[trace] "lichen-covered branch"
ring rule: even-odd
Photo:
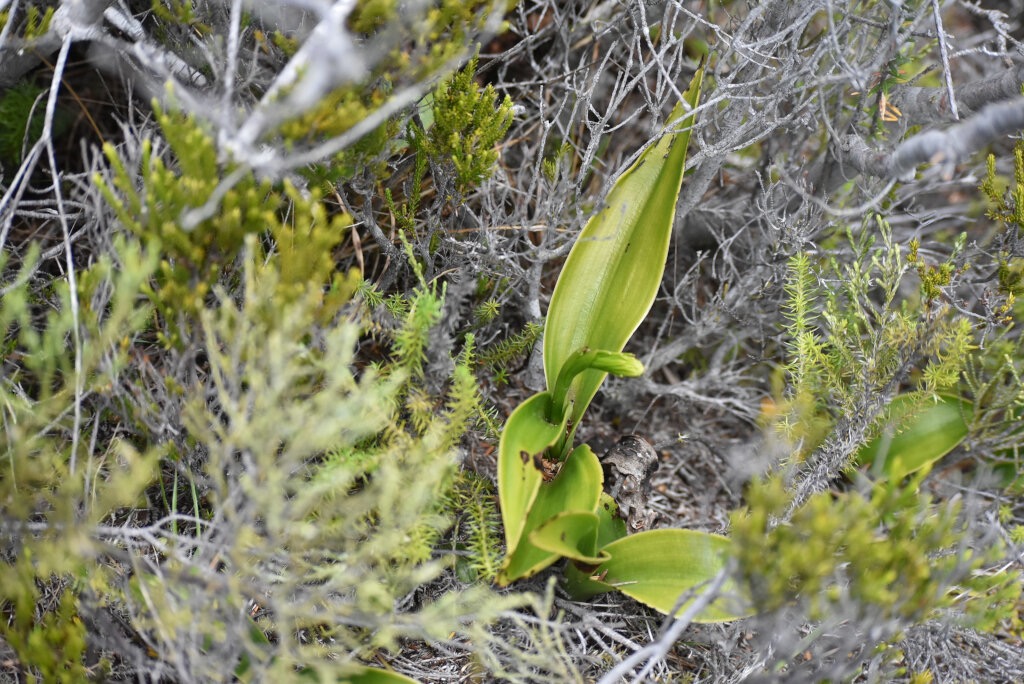
[[[1024,130],[1024,97],[1019,96],[1009,101],[987,105],[962,122],[941,130],[931,130],[917,134],[902,142],[891,152],[872,149],[861,136],[851,135],[841,139],[839,146],[844,161],[860,173],[883,179],[911,179],[917,167],[925,163],[938,165],[943,175],[948,178],[956,165],[965,161],[987,145],[1001,138]]]

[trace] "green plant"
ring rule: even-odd
[[[419,105],[419,121],[409,121],[406,131],[408,148],[413,152],[413,164],[404,202],[397,202],[390,189],[385,189],[385,202],[401,228],[411,236],[416,235],[416,220],[428,168],[434,169],[435,186],[446,193],[440,200],[446,203],[454,202],[490,176],[499,157],[496,146],[512,124],[512,101],[507,95],[498,105],[494,86],[478,87],[474,79],[478,61],[474,57],[461,69],[442,81]],[[430,244],[430,251],[436,250],[436,244]]]
[[[903,624],[916,623],[944,613],[977,629],[991,629],[1002,620],[1012,620],[1021,592],[1019,572],[988,570],[988,566],[1002,558],[1001,544],[992,544],[981,550],[965,550],[966,526],[960,502],[937,503],[917,490],[922,474],[903,487],[882,481],[864,491],[824,492],[814,495],[783,524],[776,524],[790,502],[782,477],[755,482],[747,492],[747,507],[732,514],[732,551],[758,612],[774,611],[800,599],[806,601],[808,618],[821,621],[836,612],[841,596],[849,597],[858,615],[879,626],[891,619]],[[770,559],[770,571],[765,568],[766,559]]]
[[[0,100],[0,154],[0,158],[9,163],[22,161],[24,145],[30,145],[41,136],[44,124],[45,98],[41,96],[46,90],[25,82],[13,87],[5,92]]]
[[[498,5],[490,0],[444,0],[411,11],[396,0],[365,0],[354,4],[346,25],[367,40],[390,34],[403,37],[391,49],[381,55],[369,76],[360,82],[344,85],[327,94],[316,106],[285,122],[273,132],[287,148],[304,147],[340,135],[371,116],[412,79],[428,81],[451,70],[458,57],[465,55],[477,32],[482,31]],[[443,163],[454,163],[462,185],[460,192],[468,190],[494,165],[493,146],[510,124],[510,103],[501,104],[495,113],[493,88],[478,89],[472,80],[475,61],[467,68],[443,81],[432,97],[441,101],[440,107],[455,128],[441,130],[459,135],[441,142],[436,154],[453,154]],[[378,182],[386,180],[392,169],[387,158],[401,151],[412,142],[401,138],[404,114],[392,116],[325,162],[302,172],[312,181],[325,188],[364,174]],[[286,53],[292,49],[290,36],[273,35],[274,44]],[[502,131],[495,139],[488,121],[505,120]],[[410,206],[419,201],[418,192],[408,194]],[[445,88],[456,81],[458,89],[446,93]],[[405,127],[408,136],[414,136],[416,126]],[[431,111],[429,105],[420,111]]]
[[[481,366],[489,367],[497,373],[505,368],[516,359],[526,355],[543,333],[543,326],[531,321],[526,324],[523,329],[481,351],[478,355],[478,361]]]
[[[970,403],[958,397],[945,395],[923,403],[920,396],[913,392],[896,396],[889,404],[880,420],[884,427],[876,437],[862,446],[855,457],[858,463],[873,466],[873,474],[887,482],[897,483],[907,476],[929,467],[962,443],[967,436],[973,409]]]
[[[456,571],[459,576],[471,580],[492,582],[497,576],[502,558],[501,539],[501,521],[492,484],[487,480],[469,471],[461,471],[456,476],[455,481],[444,507],[456,515],[452,533],[456,546],[455,551],[459,553],[456,559]]]
[[[512,121],[512,101],[507,95],[496,108],[497,95],[492,85],[480,89],[474,81],[477,62],[475,57],[462,69],[440,84],[429,101],[429,107],[420,110],[429,116],[421,115],[422,127],[413,126],[412,139],[418,154],[420,149],[436,164],[449,164],[453,167],[455,191],[461,195],[487,178],[491,173],[499,155],[495,147],[507,131]]]
[[[194,27],[196,23],[196,14],[195,9],[191,3],[178,0],[153,0],[151,7],[155,17],[171,26],[175,26],[182,25],[190,27]],[[210,31],[209,27],[202,27],[205,29],[204,33]]]
[[[348,295],[352,277],[336,272],[332,253],[350,219],[344,214],[329,215],[316,188],[306,195],[287,182],[277,188],[248,174],[226,192],[214,215],[191,229],[182,227],[182,213],[204,203],[219,185],[221,174],[214,142],[194,118],[156,108],[156,119],[169,145],[169,159],[162,158],[151,139],[143,140],[138,161],[141,182],[112,145],[103,148],[111,167],[109,178],[97,173],[92,178],[124,228],[163,253],[152,284],[146,291],[162,320],[155,325],[161,341],[168,346],[180,346],[194,329],[196,320],[218,283],[238,277],[233,264],[248,236],[267,235],[274,242],[280,263],[279,296],[289,301],[309,296],[320,299],[323,322],[334,316]]]
[[[567,259],[553,293],[545,324],[544,363],[548,390],[532,396],[511,414],[501,437],[499,455],[499,492],[508,553],[498,579],[503,584],[534,574],[562,557],[570,559],[569,587],[579,597],[617,590],[669,614],[682,609],[677,599],[723,571],[728,540],[720,536],[685,530],[655,530],[627,537],[625,523],[616,516],[616,504],[604,493],[601,463],[587,444],[572,448],[574,434],[585,411],[607,374],[637,376],[644,370],[638,359],[621,351],[654,301],[664,268],[677,196],[681,187],[690,130],[704,72],[698,71],[685,95],[685,104],[678,105],[669,117],[670,125],[686,129],[666,135],[619,178],[602,210],[587,223]],[[740,615],[718,602],[702,611],[699,620],[723,620]]]
[[[316,329],[317,304],[305,299],[282,304],[276,297],[281,267],[249,237],[244,256],[244,298],[237,304],[221,290],[218,308],[203,310],[202,328],[219,407],[214,413],[207,404],[205,388],[197,387],[186,408],[187,428],[209,456],[203,472],[211,487],[204,496],[208,506],[227,522],[216,531],[222,562],[232,572],[210,575],[227,588],[215,612],[226,625],[248,596],[258,596],[266,611],[256,622],[257,632],[272,636],[268,642],[255,635],[238,645],[242,655],[269,679],[280,679],[296,668],[311,668],[322,675],[364,672],[360,663],[395,648],[402,637],[445,638],[461,615],[487,621],[504,602],[487,601],[482,586],[445,594],[429,604],[418,617],[396,613],[398,599],[438,575],[447,564],[432,558],[434,548],[450,521],[446,512],[456,466],[451,450],[473,416],[477,400],[468,352],[455,366],[449,396],[440,402],[417,389],[428,331],[441,313],[441,295],[425,287],[408,298],[405,315],[393,337],[394,362],[356,373],[353,355],[360,328],[343,320],[311,337],[308,331]],[[196,606],[186,596],[154,606],[154,620],[177,626]],[[214,621],[205,633],[215,641],[220,633]],[[304,643],[293,635],[302,631],[315,637]],[[265,316],[267,305],[279,309],[278,317]],[[180,640],[172,649],[191,648]],[[172,638],[187,641],[187,631]]]
[[[955,243],[952,255],[937,267],[925,264],[912,243],[905,259],[901,246],[893,242],[889,225],[878,215],[858,235],[846,234],[853,257],[844,264],[834,257],[814,261],[802,252],[791,258],[784,305],[788,358],[784,368],[788,389],[773,408],[775,429],[794,447],[792,461],[801,464],[825,444],[828,435],[857,417],[854,451],[836,465],[833,477],[857,463],[877,462],[878,471],[894,480],[931,464],[963,440],[971,411],[955,397],[962,372],[975,344],[971,324],[940,298],[941,289],[964,270],[957,263],[965,242],[962,236]],[[919,281],[917,297],[904,295],[903,285],[916,272]],[[943,423],[937,433],[936,419]],[[925,436],[936,441],[925,444]],[[894,434],[906,435],[894,441]]]
[[[5,582],[0,583],[0,633],[26,668],[44,681],[78,681],[109,669],[112,663],[97,658],[92,625],[112,611],[123,625],[105,636],[128,659],[141,643],[161,658],[178,659],[186,680],[289,680],[298,672],[332,681],[411,681],[364,665],[385,658],[405,638],[445,640],[465,620],[484,624],[521,598],[498,599],[481,585],[446,591],[413,613],[398,608],[398,600],[442,574],[450,561],[435,555],[456,489],[454,446],[478,410],[471,347],[457,360],[446,396],[432,398],[418,388],[427,329],[439,318],[442,294],[426,286],[411,294],[389,340],[394,361],[359,369],[354,358],[363,329],[355,315],[321,322],[320,282],[307,296],[289,296],[288,259],[274,243],[247,236],[239,259],[241,290],[214,287],[210,303],[198,312],[197,341],[204,356],[203,375],[181,388],[180,415],[164,415],[182,430],[181,446],[149,442],[140,426],[119,422],[107,404],[143,340],[151,309],[141,294],[159,259],[132,238],[120,236],[114,250],[80,275],[78,291],[56,287],[54,311],[39,322],[40,301],[30,296],[32,260],[12,278],[0,306],[5,368],[12,369],[0,382],[3,415],[0,514]],[[145,528],[120,526],[133,511],[160,510],[152,499],[164,466],[188,479],[193,501],[179,509],[177,502]],[[495,526],[484,506],[467,525],[484,562],[496,543],[485,535]],[[133,433],[129,439],[76,440],[76,401],[90,432]],[[67,340],[81,338],[80,369],[67,352]],[[354,314],[358,303],[346,300],[345,310]]]
[[[19,164],[23,159],[23,151],[33,145],[40,137],[43,131],[46,107],[45,88],[41,88],[31,83],[21,83],[6,90],[0,97],[0,161],[11,164]],[[58,107],[55,112],[52,129],[52,133],[55,138],[63,135],[70,125],[71,117],[65,109]]]
[[[25,40],[30,41],[45,35],[49,30],[56,8],[56,6],[47,6],[41,13],[39,7],[35,5],[30,5],[26,9],[22,36]],[[0,13],[0,28],[5,27],[10,18],[10,10],[5,10]]]
[[[831,624],[843,620],[870,630],[882,644],[909,626],[942,616],[984,631],[1004,621],[1013,624],[1021,590],[1019,574],[1003,566],[1004,544],[980,532],[981,526],[960,501],[935,502],[920,487],[933,464],[972,436],[974,420],[982,404],[961,399],[961,381],[970,363],[991,353],[977,348],[972,322],[948,301],[966,268],[959,261],[966,239],[955,239],[950,256],[935,265],[925,262],[915,240],[905,248],[893,242],[888,224],[878,216],[864,225],[875,229],[835,242],[836,254],[849,248],[852,258],[793,256],[786,284],[787,390],[772,407],[773,437],[781,436],[791,458],[783,471],[754,481],[746,494],[746,507],[732,514],[732,551],[742,580],[758,613],[799,610],[801,618]]]
[[[406,638],[444,640],[465,620],[485,624],[521,598],[498,599],[481,585],[443,591],[415,614],[397,607],[401,598],[432,583],[453,561],[436,553],[453,520],[456,502],[475,497],[459,522],[472,570],[486,578],[497,572],[496,510],[487,506],[484,484],[457,475],[454,446],[482,412],[476,386],[473,336],[467,333],[446,392],[427,391],[424,367],[433,327],[441,317],[445,289],[423,282],[410,294],[383,295],[352,272],[339,273],[332,252],[348,219],[330,215],[318,192],[242,178],[228,192],[213,216],[187,231],[177,219],[209,196],[222,174],[209,136],[189,117],[159,112],[157,119],[170,144],[145,140],[134,160],[129,150],[106,149],[111,169],[95,182],[114,211],[113,248],[97,256],[96,266],[76,272],[77,289],[62,284],[29,296],[34,252],[16,276],[4,269],[6,292],[0,304],[5,370],[2,386],[5,467],[0,473],[0,519],[9,554],[2,560],[14,580],[0,588],[6,642],[44,679],[77,681],[110,665],[89,660],[90,622],[112,611],[125,619],[118,656],[129,658],[142,642],[162,659],[188,662],[186,680],[290,678],[296,671],[338,681],[410,681],[364,665],[384,658]],[[145,510],[159,519],[134,537],[115,525],[131,510]],[[361,335],[376,335],[377,363],[357,357]],[[136,386],[137,359],[144,356],[160,381]],[[175,375],[165,363],[187,353],[197,374]],[[154,437],[146,424],[154,419],[174,428],[173,443]],[[367,309],[376,306],[395,319],[382,327]],[[82,339],[79,365],[67,344]]]
[[[1020,296],[1024,292],[1022,276],[1021,237],[1024,233],[1024,142],[1018,140],[1013,149],[1013,170],[1012,179],[997,175],[995,155],[988,156],[987,173],[979,189],[987,201],[987,217],[1002,227],[995,236],[993,254],[996,291],[990,309],[995,334],[987,342],[984,351],[970,358],[965,378],[967,387],[974,399],[972,431],[983,447],[987,462],[992,464],[1014,495],[1024,491],[1024,464],[1019,449],[1024,413],[1024,344],[1016,324],[1024,310]]]
[[[155,476],[162,447],[138,449],[124,439],[112,439],[97,448],[87,440],[71,438],[84,426],[102,422],[102,413],[88,397],[105,397],[127,360],[129,343],[144,325],[148,308],[138,302],[138,290],[156,266],[156,255],[120,239],[115,241],[123,259],[118,265],[107,254],[81,275],[81,293],[59,283],[49,298],[33,290],[31,277],[39,250],[33,246],[26,255],[21,272],[11,279],[5,256],[0,259],[0,271],[8,284],[0,301],[0,335],[5,372],[0,382],[0,421],[0,538],[4,550],[0,562],[4,578],[0,585],[0,637],[12,647],[29,674],[44,681],[83,682],[92,667],[101,672],[105,666],[101,660],[86,660],[87,628],[80,616],[82,602],[92,595],[107,593],[117,577],[103,557],[110,550],[96,531],[125,508],[134,507]],[[68,354],[69,341],[76,350]]]

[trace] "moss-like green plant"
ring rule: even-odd
[[[909,474],[928,467],[967,439],[976,407],[960,397],[960,381],[976,349],[972,323],[941,298],[942,290],[967,270],[959,262],[966,241],[963,235],[955,241],[950,257],[935,266],[923,261],[916,241],[910,242],[905,260],[902,249],[892,242],[890,229],[881,217],[874,217],[878,235],[846,236],[853,249],[853,260],[841,266],[835,258],[813,264],[808,254],[796,254],[790,261],[786,304],[788,361],[784,369],[789,383],[784,395],[772,408],[771,423],[794,448],[793,462],[803,462],[830,437],[837,426],[850,429],[854,448],[843,462],[832,464],[834,475],[856,465],[872,465],[872,473],[893,485]],[[900,296],[901,285],[916,272],[918,283],[917,297]]]
[[[936,503],[918,489],[930,466],[969,437],[981,404],[961,399],[963,372],[990,352],[977,350],[972,323],[946,301],[945,291],[963,275],[964,237],[955,240],[948,258],[936,264],[926,263],[914,241],[905,250],[892,241],[888,224],[875,216],[873,230],[846,236],[853,256],[845,260],[794,255],[786,285],[787,390],[772,408],[775,433],[783,435],[793,450],[792,470],[806,477],[816,476],[822,460],[830,459],[831,480],[818,480],[818,491],[793,504],[792,480],[780,474],[753,483],[747,495],[747,507],[732,516],[733,555],[758,611],[773,611],[796,605],[812,620],[843,618],[878,627],[878,639],[894,638],[899,629],[944,615],[979,629],[991,629],[1002,620],[1012,620],[1021,592],[1019,573],[990,569],[1007,551],[1000,542],[977,543],[976,531],[957,503]],[[873,481],[850,491],[822,490],[856,465],[872,464]]]
[[[1018,447],[1024,415],[1024,350],[1016,324],[1022,314],[1022,261],[1019,256],[1019,242],[1024,232],[1024,142],[1019,141],[1014,145],[1012,179],[1001,178],[997,173],[995,156],[989,155],[987,175],[979,187],[988,204],[987,216],[1003,228],[996,236],[994,255],[996,297],[992,303],[990,313],[995,334],[986,344],[984,349],[970,358],[965,378],[967,387],[974,400],[972,429],[977,440],[984,445],[988,459],[1015,495],[1024,490],[1024,464]]]
[[[478,61],[474,58],[465,67],[444,80],[419,105],[419,121],[410,121],[406,129],[408,146],[414,155],[411,175],[406,185],[404,202],[396,200],[390,188],[384,188],[384,199],[399,227],[411,236],[417,235],[416,222],[428,168],[435,171],[435,187],[448,193],[440,200],[447,203],[454,202],[490,176],[499,157],[496,146],[512,123],[512,102],[507,96],[497,105],[493,86],[479,88],[473,79]],[[436,251],[437,244],[430,244],[430,252]]]
[[[1014,147],[1014,179],[1007,187],[1001,182],[996,170],[996,159],[994,155],[990,154],[987,159],[987,174],[980,186],[981,191],[988,201],[989,205],[987,215],[990,219],[1019,228],[1024,227],[1024,145],[1019,140]]]
[[[441,83],[434,92],[430,104],[430,121],[423,121],[423,127],[412,126],[411,141],[417,154],[425,154],[433,163],[453,167],[455,192],[461,194],[478,185],[491,174],[499,155],[495,146],[504,136],[512,122],[512,101],[507,95],[496,107],[497,96],[492,85],[479,89],[474,80],[477,63],[475,57],[462,69]]]
[[[41,88],[31,83],[20,83],[6,90],[0,96],[0,160],[6,164],[19,164],[23,159],[23,151],[32,145],[41,137],[44,125],[46,105],[45,88]],[[61,135],[68,129],[70,122],[69,113],[59,107],[55,112],[51,135],[56,137]]]
[[[436,77],[441,69],[449,69],[453,59],[464,53],[471,35],[483,28],[494,8],[493,3],[483,0],[444,0],[431,6],[419,20],[410,21],[396,0],[366,0],[357,3],[346,23],[354,33],[368,36],[387,27],[399,26],[408,39],[377,63],[370,78],[361,83],[342,85],[310,110],[284,123],[274,132],[286,147],[309,145],[341,134],[373,114],[407,78],[426,80]],[[496,138],[490,121],[495,119],[493,89],[478,90],[472,80],[475,62],[467,69],[469,82],[460,81],[443,110],[454,127],[445,131],[448,138],[433,153],[456,162],[460,193],[476,184],[493,166],[493,146],[510,124],[510,102],[499,107],[499,119],[504,127]],[[377,182],[385,180],[391,171],[385,160],[409,142],[400,140],[403,116],[395,115],[339,153],[327,164],[316,165],[304,173],[313,181],[328,186],[368,171]],[[273,41],[287,52],[295,48],[289,37],[275,36]],[[458,133],[462,138],[453,141],[450,133]],[[418,192],[409,195],[418,199]]]
[[[517,599],[497,601],[482,585],[443,594],[415,615],[397,610],[399,599],[438,576],[450,563],[435,551],[451,525],[460,485],[479,493],[481,485],[456,476],[455,447],[470,423],[485,416],[476,388],[473,335],[467,334],[445,394],[424,390],[424,365],[432,327],[440,319],[445,289],[422,284],[413,294],[384,296],[353,273],[339,274],[332,254],[348,218],[329,214],[316,189],[305,194],[287,183],[275,186],[244,176],[226,193],[211,217],[187,229],[181,215],[207,201],[223,174],[210,138],[194,120],[158,110],[156,118],[169,145],[145,140],[135,161],[108,147],[109,173],[94,178],[124,231],[95,267],[77,272],[77,291],[55,288],[60,307],[42,323],[27,290],[28,272],[12,277],[0,309],[6,367],[2,390],[10,426],[4,435],[7,459],[0,482],[4,530],[12,581],[0,593],[12,615],[3,636],[42,678],[74,681],[110,665],[87,661],[89,632],[77,615],[114,610],[125,620],[124,658],[141,642],[163,662],[188,662],[180,676],[201,680],[288,678],[298,671],[355,681],[395,681],[365,667],[409,637],[446,639],[465,620],[486,622]],[[82,397],[120,392],[135,336],[156,334],[168,354],[193,353],[198,370],[116,398],[117,410],[86,406]],[[478,500],[459,523],[476,573],[491,578],[498,567],[493,506]],[[122,507],[146,508],[149,495],[164,505],[165,518],[134,536],[110,525]],[[370,365],[354,357],[361,335],[375,334],[387,354]],[[101,440],[83,457],[83,423],[99,434],[132,433],[132,443]],[[160,422],[177,425],[174,444],[152,438],[144,422],[160,412]],[[371,323],[367,308],[382,305],[396,320],[385,328]],[[98,572],[98,558],[109,552],[121,560]],[[47,590],[60,600],[45,606]]]
[[[468,471],[458,473],[445,508],[455,513],[456,517],[453,535],[454,540],[466,540],[457,543],[456,572],[469,580],[493,582],[499,572],[502,556],[501,518],[496,503],[496,492],[489,481]]]
[[[394,648],[404,628],[391,617],[395,601],[441,570],[441,564],[429,561],[435,541],[448,524],[443,514],[455,467],[451,452],[475,407],[474,384],[467,363],[457,364],[450,399],[427,414],[414,404],[426,398],[407,384],[420,375],[422,342],[439,309],[439,297],[425,290],[412,299],[407,317],[395,338],[395,362],[382,373],[364,372],[358,379],[351,369],[358,329],[346,324],[324,331],[323,346],[310,346],[304,333],[315,321],[315,309],[298,303],[283,310],[291,312],[270,324],[260,312],[274,290],[274,276],[250,256],[247,260],[246,297],[240,308],[225,300],[218,309],[203,313],[203,328],[220,399],[219,415],[213,415],[199,398],[189,406],[189,428],[211,456],[205,468],[215,488],[206,496],[213,509],[244,519],[251,501],[259,500],[260,528],[231,531],[223,560],[237,571],[227,578],[236,602],[248,595],[264,596],[269,619],[257,624],[276,635],[270,644],[244,644],[251,660],[270,663],[268,672],[283,675],[294,665],[317,663],[316,668],[325,672],[324,641],[329,638],[339,666],[382,648]],[[430,607],[414,629],[441,637],[432,622],[458,605],[457,611],[480,612],[472,591],[464,596],[449,595]],[[250,569],[273,565],[282,548],[288,549],[288,571],[268,576]],[[288,636],[298,628],[321,636],[305,647]],[[378,625],[372,636],[347,626],[369,621]],[[250,465],[241,470],[231,454],[244,454]],[[162,619],[178,621],[184,614],[171,613]]]
[[[448,567],[434,552],[452,520],[447,508],[456,500],[454,447],[478,411],[471,346],[456,363],[448,396],[432,398],[418,388],[426,329],[437,320],[441,294],[425,287],[408,298],[405,316],[390,337],[394,361],[376,370],[356,368],[354,353],[363,330],[356,316],[322,321],[322,304],[316,296],[288,296],[291,265],[276,245],[248,236],[241,251],[241,290],[232,294],[219,285],[198,315],[197,337],[205,358],[202,377],[180,389],[185,398],[182,416],[164,416],[184,426],[189,458],[174,457],[192,483],[195,515],[183,515],[173,504],[164,519],[139,530],[109,524],[126,509],[144,506],[144,492],[158,477],[164,445],[135,449],[120,439],[94,447],[73,439],[77,395],[108,392],[126,366],[132,338],[150,319],[141,292],[158,263],[132,240],[118,239],[117,269],[109,256],[81,274],[79,289],[83,388],[76,392],[76,372],[66,344],[76,326],[65,288],[60,307],[41,327],[29,306],[27,276],[15,277],[0,309],[8,365],[19,370],[0,382],[5,411],[4,466],[0,472],[0,516],[7,555],[0,599],[12,617],[0,630],[23,664],[45,681],[75,681],[111,665],[86,660],[89,629],[79,616],[113,610],[162,662],[180,662],[182,677],[203,680],[281,680],[301,670],[324,678],[369,681],[389,675],[368,670],[365,662],[381,659],[405,637],[445,639],[465,621],[486,622],[518,599],[498,600],[482,585],[440,595],[415,614],[398,611],[398,601]],[[483,574],[495,565],[494,519],[484,504],[466,525]],[[116,420],[83,404],[85,423]],[[133,646],[126,640],[121,657],[129,657]]]
[[[494,344],[480,352],[477,359],[482,366],[490,368],[496,373],[504,369],[515,360],[521,358],[530,351],[543,332],[543,325],[533,322],[529,322],[518,332]]]
[[[339,88],[324,98],[322,102],[305,114],[284,123],[279,130],[287,146],[308,145],[343,133],[372,114],[387,98],[390,92],[390,86],[385,78],[377,87],[368,89],[362,86]],[[379,181],[385,180],[389,172],[386,162],[389,147],[401,132],[398,117],[393,117],[357,141],[344,151],[335,156],[329,165],[320,165],[306,172],[309,179],[321,181],[329,188],[331,183],[350,178],[358,173],[368,172]]]
[[[0,158],[10,163],[20,162],[25,144],[30,145],[41,136],[44,124],[45,98],[40,97],[45,89],[27,83],[17,85],[6,91],[0,99]]]
[[[953,253],[949,259],[936,266],[927,263],[920,257],[919,252],[920,242],[916,239],[910,240],[907,262],[916,269],[921,283],[921,290],[925,305],[927,306],[940,297],[942,289],[950,284],[955,276],[966,270],[966,265],[956,265],[955,260],[963,251],[966,240],[966,234],[961,234],[954,245]]]
[[[838,419],[863,412],[865,399],[873,395],[883,398],[876,409],[881,412],[888,398],[896,393],[905,379],[913,380],[918,409],[945,393],[955,392],[966,361],[975,346],[970,322],[938,298],[939,291],[960,268],[956,265],[964,243],[958,240],[950,257],[940,266],[924,265],[912,244],[906,259],[900,246],[893,242],[888,224],[880,217],[874,217],[874,231],[867,225],[859,236],[847,235],[853,257],[841,265],[835,258],[813,263],[808,255],[798,254],[791,258],[786,301],[788,361],[785,368],[789,383],[786,394],[775,407],[775,425],[791,443],[801,445],[793,457],[800,461],[818,447]],[[909,298],[902,296],[901,285],[914,269],[920,278],[920,296]],[[908,406],[902,416],[914,414]],[[884,423],[880,420],[874,428],[879,431]]]
[[[27,41],[44,35],[48,32],[56,7],[54,6],[47,6],[41,10],[37,5],[29,5],[26,10],[23,37]]]
[[[178,0],[153,0],[151,5],[154,15],[159,19],[170,24],[178,24],[188,26],[192,25],[195,20],[195,12],[192,3]]]

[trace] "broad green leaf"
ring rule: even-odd
[[[599,460],[587,445],[580,445],[569,455],[554,478],[540,486],[527,516],[518,544],[515,548],[510,547],[497,583],[504,585],[519,578],[530,577],[559,559],[559,555],[537,547],[530,540],[530,534],[557,515],[568,512],[581,512],[593,514],[597,508],[603,486],[603,471]]]
[[[573,247],[556,284],[547,315],[544,337],[544,361],[547,386],[551,391],[571,354],[586,349],[620,352],[649,310],[657,293],[666,263],[677,199],[681,186],[693,117],[692,111],[699,97],[703,73],[700,69],[684,95],[685,102],[676,106],[669,118],[668,129],[682,131],[667,134],[620,177],[610,192],[602,209],[588,221]],[[606,375],[602,370],[588,370],[574,377],[569,399],[572,404],[570,419],[571,430],[575,427]]]
[[[416,680],[400,674],[390,671],[383,670],[378,668],[366,667],[362,672],[348,677],[341,681],[347,682],[349,684],[418,684]]]
[[[726,537],[692,530],[658,529],[627,536],[603,548],[612,558],[593,568],[573,568],[568,586],[571,593],[581,598],[605,591],[617,590],[665,614],[684,611],[692,598],[677,607],[677,602],[686,592],[693,591],[693,598],[699,596],[704,585],[714,579],[726,566],[730,542]],[[721,596],[699,614],[694,622],[720,622],[738,619],[748,615],[734,583],[728,580],[723,587]]]
[[[536,497],[542,481],[542,471],[538,465],[545,449],[561,437],[565,425],[548,423],[551,398],[549,393],[545,392],[532,396],[518,407],[509,417],[499,443],[498,472],[499,501],[509,554],[518,546],[526,521],[528,512]]]
[[[568,559],[584,563],[597,564],[608,560],[609,556],[605,553],[598,553],[597,546],[599,519],[596,513],[580,511],[568,511],[557,515],[544,523],[530,534],[530,542],[538,548]]]
[[[434,110],[435,100],[432,92],[428,92],[420,101],[417,106],[421,124],[424,131],[428,131],[434,124]]]
[[[887,424],[881,435],[862,447],[858,453],[858,462],[865,464],[874,464],[874,470],[882,474],[890,481],[895,482],[925,467],[929,467],[961,443],[967,434],[972,408],[968,402],[956,397],[941,397],[937,402],[914,394],[904,394],[895,398],[889,405]]]
[[[626,521],[618,515],[619,508],[617,502],[607,492],[602,492],[597,512],[599,519],[597,547],[600,550],[612,542],[627,536]]]

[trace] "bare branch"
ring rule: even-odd
[[[943,131],[927,131],[914,136],[900,144],[892,153],[871,149],[860,136],[852,135],[843,138],[839,146],[844,161],[861,173],[883,179],[911,179],[917,166],[924,163],[940,164],[943,177],[951,177],[954,167],[994,140],[1024,130],[1024,95],[1011,101],[989,105],[970,118]]]
[[[952,89],[952,94],[945,88],[906,86],[893,88],[892,100],[898,105],[903,119],[913,125],[924,125],[936,123],[944,123],[956,120],[950,102],[954,97],[960,118],[970,116],[990,104],[1021,96],[1021,88],[1024,83],[1024,62],[1014,68],[1006,70],[995,76],[964,84]]]
[[[935,23],[939,46],[942,67],[950,113],[954,120],[959,120],[959,117],[950,68],[948,49],[939,4],[939,0],[932,0],[933,15]]]

